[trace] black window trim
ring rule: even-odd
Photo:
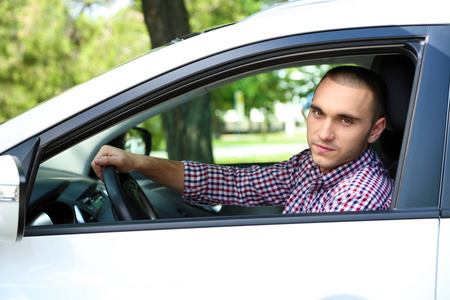
[[[225,227],[254,226],[276,225],[299,224],[324,223],[349,222],[365,222],[376,221],[399,220],[434,219],[438,219],[440,211],[436,208],[424,208],[398,211],[394,210],[377,211],[325,213],[309,214],[242,216],[218,217],[204,217],[180,219],[164,219],[149,221],[139,221],[104,223],[93,223],[61,225],[26,227],[24,237],[39,236],[96,233],[157,230],[180,229],[206,228]]]

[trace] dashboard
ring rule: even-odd
[[[116,221],[107,192],[103,182],[94,179],[49,168],[41,167],[38,172],[28,207],[27,212],[26,225],[49,225],[79,223],[98,222],[109,222]]]

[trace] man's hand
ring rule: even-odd
[[[92,168],[98,177],[103,181],[103,174],[102,170],[103,166],[114,165],[119,171],[124,173],[137,172],[160,184],[165,186],[181,194],[184,192],[184,164],[181,162],[141,155],[133,154],[111,146],[103,146],[97,154],[91,163]]]
[[[103,166],[114,165],[120,172],[129,173],[135,170],[135,155],[131,153],[125,151],[111,146],[103,146],[97,154],[91,163],[93,169],[97,176],[103,181],[103,174],[102,170]]]

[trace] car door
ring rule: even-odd
[[[444,162],[442,166],[444,174],[442,183],[443,183],[441,206],[441,212],[439,236],[438,258],[437,279],[437,284],[436,299],[445,299],[450,297],[450,291],[447,284],[450,279],[450,263],[449,256],[450,246],[449,229],[450,231],[449,212],[450,199],[449,190],[449,167],[448,160],[449,162],[448,152],[449,146],[447,137],[446,146],[446,150]],[[440,57],[448,57],[449,55],[448,44],[442,42],[439,53]],[[448,95],[449,91],[443,88],[441,96]],[[446,125],[448,135],[448,126],[449,124],[448,119]],[[442,78],[442,82],[444,86],[445,78]],[[444,67],[448,70],[448,66]],[[441,34],[445,34],[443,31]]]
[[[392,207],[389,211],[296,215],[253,215],[124,222],[27,226],[22,242],[12,244],[0,244],[0,286],[3,298],[64,299],[148,298],[171,299],[185,297],[200,299],[251,298],[322,299],[427,299],[436,296],[437,249],[440,231],[439,209],[441,170],[446,130],[449,67],[450,61],[443,51],[443,40],[449,32],[443,27],[406,27],[359,29],[317,33],[272,40],[228,51],[162,75],[104,102],[40,135],[33,170],[38,170],[40,162],[107,128],[141,112],[172,105],[185,94],[212,84],[261,69],[339,57],[379,56],[390,55],[407,57],[414,64],[414,74],[408,102],[405,124],[397,169],[395,173],[396,184]],[[86,155],[85,164],[89,164],[92,156]]]

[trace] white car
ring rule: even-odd
[[[450,299],[450,175],[449,152],[450,2],[435,0],[417,2],[400,0],[360,1],[356,0],[322,1],[292,1],[270,8],[235,24],[202,33],[139,57],[56,97],[9,121],[0,126],[0,299],[340,299]],[[306,67],[324,68],[342,64],[356,64],[375,70],[384,78],[390,90],[387,115],[390,125],[375,147],[396,181],[391,209],[385,211],[283,215],[278,207],[254,208],[226,206],[193,206],[182,201],[180,196],[134,173],[154,211],[153,217],[124,220],[118,212],[134,200],[128,198],[120,205],[112,203],[102,182],[91,173],[90,162],[102,145],[120,141],[139,124],[196,98],[218,90],[222,87],[261,74],[289,71],[301,72]],[[149,147],[148,131],[136,129],[143,134],[142,140]]]

